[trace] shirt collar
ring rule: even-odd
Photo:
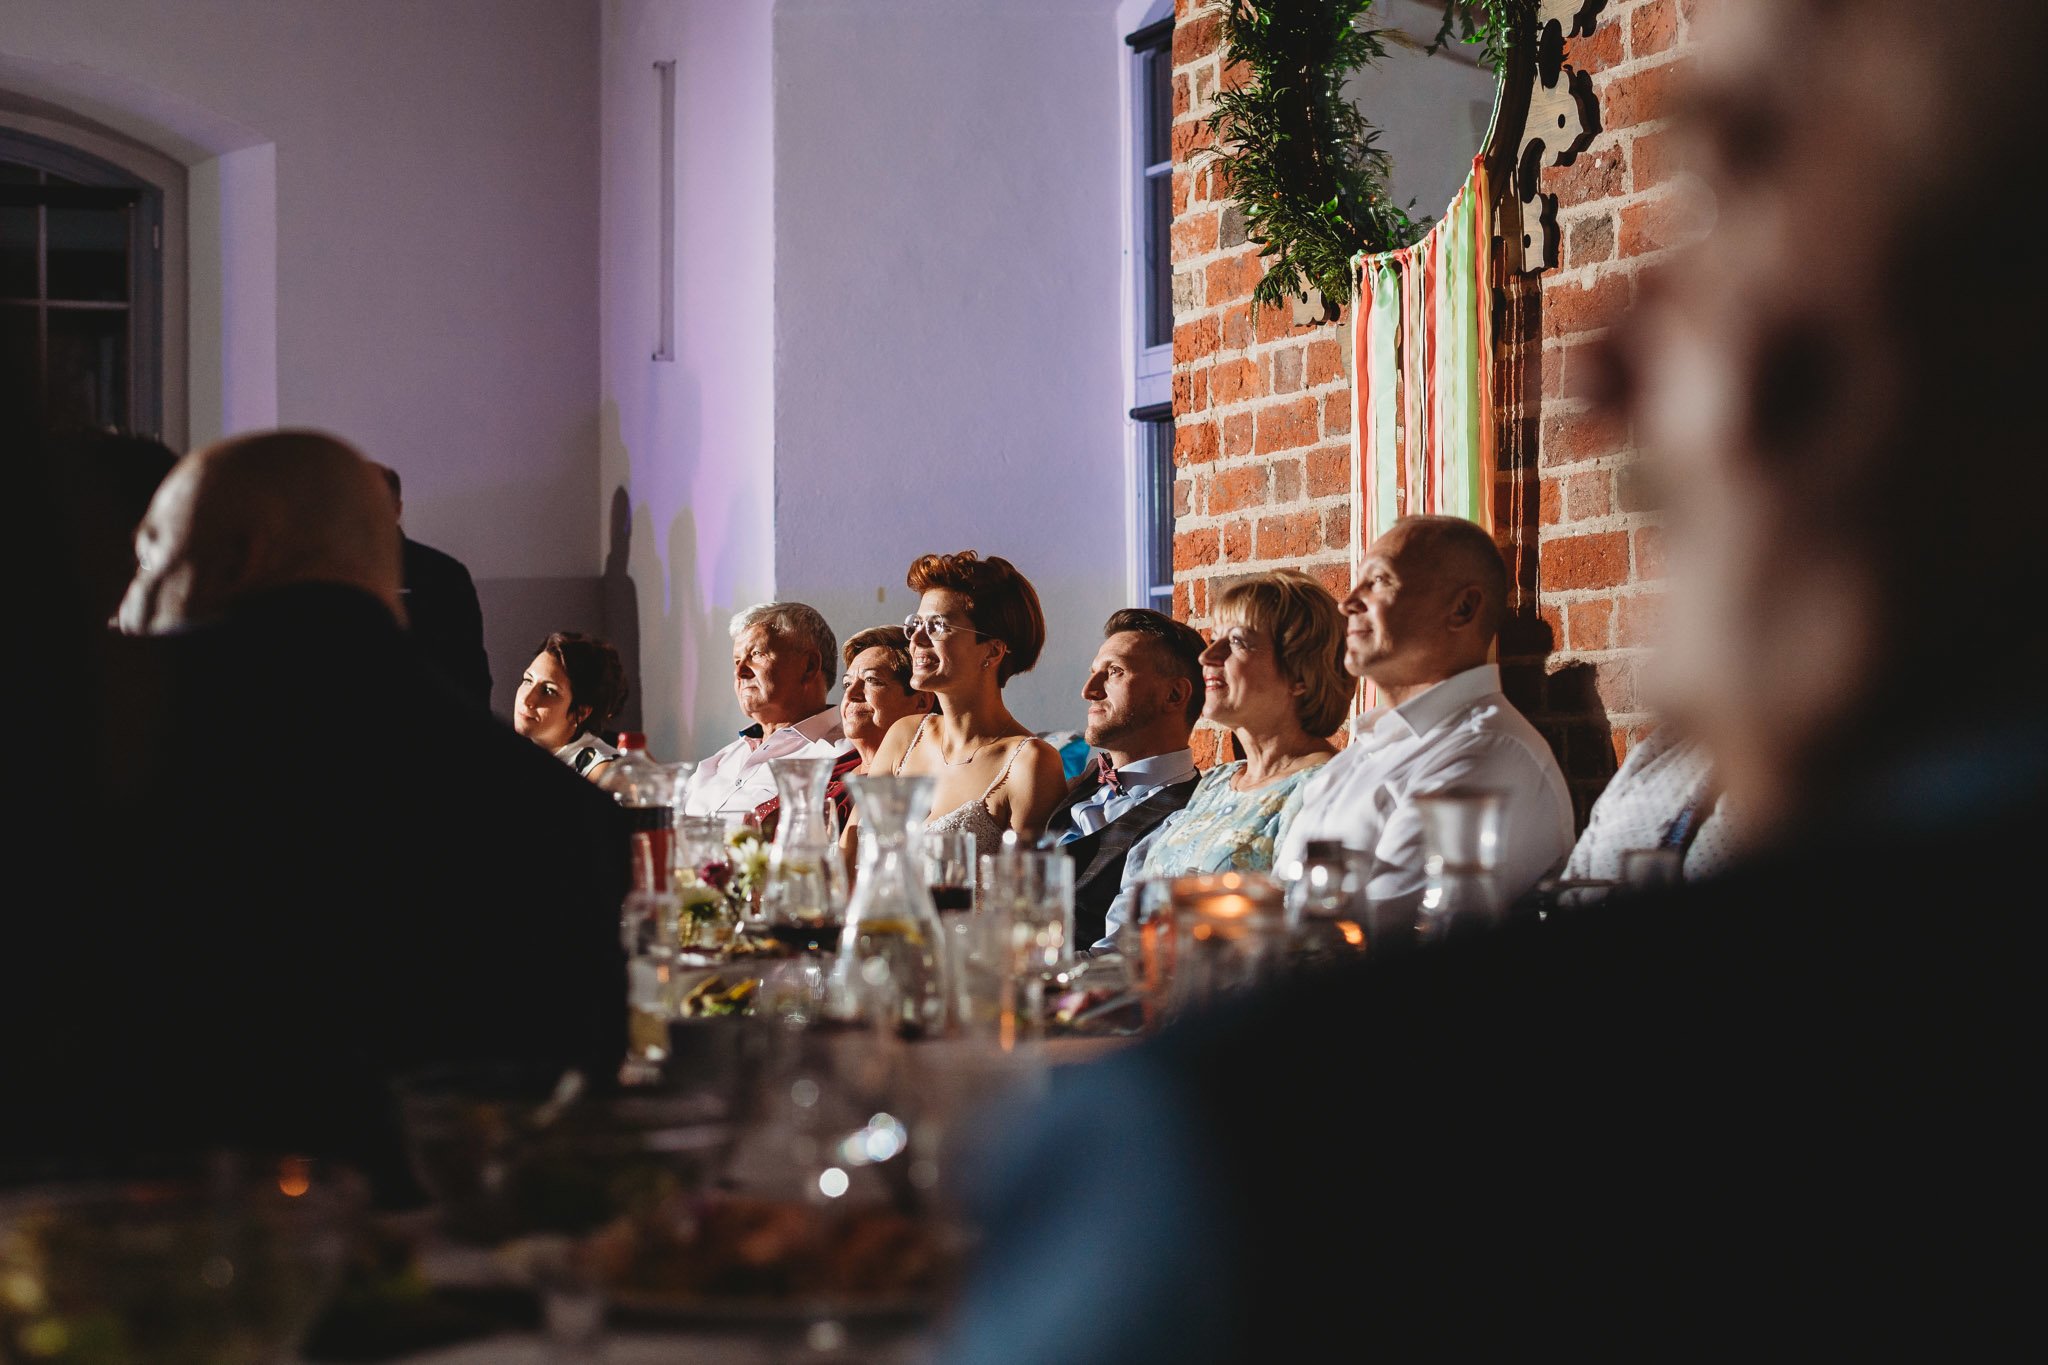
[[[840,725],[840,713],[837,707],[828,707],[784,729],[793,731],[807,742],[827,741],[836,743],[844,738]],[[745,727],[738,732],[740,738],[759,744],[765,737],[764,727],[758,722]]]
[[[1167,786],[1195,775],[1197,771],[1190,747],[1135,760],[1115,770],[1126,786]]]
[[[1352,722],[1352,735],[1358,737],[1374,732],[1391,721],[1410,734],[1421,735],[1450,719],[1488,696],[1499,693],[1501,685],[1498,664],[1487,663],[1454,674],[1396,707],[1380,706],[1366,712]]]

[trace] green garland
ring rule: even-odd
[[[1351,293],[1350,260],[1356,252],[1394,249],[1418,239],[1428,227],[1392,201],[1386,186],[1391,159],[1377,144],[1378,132],[1342,94],[1349,73],[1386,55],[1379,30],[1353,22],[1371,8],[1373,0],[1233,0],[1222,16],[1224,60],[1244,64],[1251,78],[1238,89],[1221,91],[1207,123],[1220,149],[1213,156],[1229,175],[1232,197],[1243,208],[1249,237],[1268,264],[1252,296],[1253,306],[1277,305],[1314,287],[1331,303],[1347,303]],[[1451,0],[1431,50],[1455,39],[1481,44],[1483,62],[1494,71],[1533,10],[1535,0]]]

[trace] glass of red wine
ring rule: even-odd
[[[962,829],[925,833],[922,843],[926,883],[935,907],[942,916],[969,912],[975,907],[976,839],[971,832]]]

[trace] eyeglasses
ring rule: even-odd
[[[904,618],[903,627],[907,636],[914,636],[922,630],[934,642],[941,641],[955,632],[993,638],[989,634],[968,626],[952,623],[942,616],[922,616],[913,614]]]

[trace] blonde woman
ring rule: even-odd
[[[1339,605],[1330,593],[1298,570],[1277,570],[1239,580],[1214,599],[1211,643],[1201,656],[1204,684],[1203,718],[1232,730],[1243,758],[1211,768],[1187,803],[1127,857],[1122,889],[1108,909],[1105,944],[1127,919],[1136,884],[1151,878],[1201,872],[1269,870],[1283,809],[1300,784],[1336,752],[1328,737],[1342,726],[1354,685],[1342,667],[1344,632]]]

